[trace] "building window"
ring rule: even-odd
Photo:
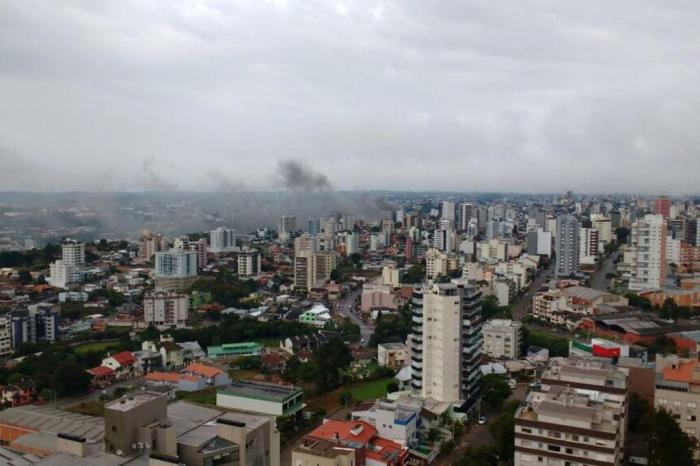
[[[687,407],[693,409],[697,407],[697,406],[696,402],[687,402]]]

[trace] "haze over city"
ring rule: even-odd
[[[366,190],[370,189],[517,192],[661,193],[696,194],[700,113],[698,3],[641,1],[605,2],[520,1],[497,4],[490,2],[354,1],[279,1],[223,2],[40,2],[7,1],[0,3],[0,191],[167,191]],[[300,179],[291,167],[306,167]],[[287,184],[290,175],[302,184]]]

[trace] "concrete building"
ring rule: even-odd
[[[294,466],[354,466],[358,465],[357,460],[355,448],[339,445],[333,441],[321,439],[305,438],[292,450],[292,460],[291,464]]]
[[[552,250],[552,236],[550,232],[545,231],[541,228],[536,229],[538,230],[527,232],[527,254],[551,256]]]
[[[302,400],[303,393],[301,389],[283,385],[247,380],[236,380],[227,386],[217,390],[216,403],[219,407],[275,416],[291,416],[301,411],[305,405]]]
[[[192,277],[197,275],[197,256],[196,252],[186,251],[169,250],[155,253],[155,274],[157,278],[183,278]]]
[[[409,353],[410,355],[409,347],[404,343],[400,343],[382,343],[377,346],[377,361],[378,365],[388,367],[397,370],[409,364]]]
[[[9,317],[0,317],[0,355],[6,355],[12,352],[13,345],[12,344],[12,323]]]
[[[396,288],[400,286],[400,270],[393,264],[385,264],[382,268],[382,278],[383,284],[391,287]]]
[[[597,229],[589,228],[579,228],[579,265],[595,265],[599,252],[599,233]]]
[[[412,328],[409,340],[411,348],[412,388],[422,397],[458,404],[460,409],[466,412],[472,409],[478,399],[479,381],[479,363],[481,352],[481,293],[474,287],[458,280],[452,282],[439,284],[428,282],[414,289],[412,312]]]
[[[656,380],[654,396],[654,408],[659,409],[664,409],[670,412],[683,431],[696,439],[700,439],[700,415],[698,411],[700,404],[700,362],[696,359],[680,358],[676,356],[665,356],[657,355],[656,362]]]
[[[312,325],[319,328],[324,328],[328,322],[330,322],[332,319],[328,308],[322,304],[317,303],[310,309],[304,312],[300,315],[298,319],[300,323],[303,323],[308,325]]]
[[[335,269],[336,263],[336,255],[334,251],[322,251],[312,252],[302,250],[300,253],[295,255],[294,264],[294,281],[295,289],[303,289],[307,291],[324,284],[330,279],[331,272]]]
[[[320,241],[318,236],[306,233],[305,233],[294,239],[294,251],[295,255],[299,254],[303,252],[310,252],[314,253],[320,250]]]
[[[85,245],[79,241],[68,238],[61,243],[62,255],[62,259],[52,262],[49,266],[49,276],[46,281],[52,286],[65,289],[72,283],[78,283],[82,281],[82,276],[81,271],[85,266]]]
[[[520,356],[520,352],[522,341],[522,335],[523,331],[521,322],[505,319],[493,319],[485,322],[482,329],[483,337],[482,352],[489,357],[499,359],[516,359]]]
[[[433,279],[442,276],[446,276],[451,272],[458,269],[458,261],[456,257],[450,254],[442,252],[440,250],[433,248],[426,253],[426,278]]]
[[[580,224],[576,217],[569,215],[562,215],[557,217],[556,226],[555,249],[556,257],[556,261],[554,273],[556,277],[565,277],[577,274],[579,270],[579,256],[580,252],[579,243],[579,232]]]
[[[219,227],[214,230],[210,231],[210,243],[209,250],[214,253],[225,253],[234,252],[237,250],[236,243],[236,230],[223,227]]]
[[[297,229],[296,220],[296,216],[283,216],[278,219],[278,229],[277,229],[280,240],[284,241],[288,240],[291,236]]]
[[[260,356],[263,351],[263,347],[261,344],[253,342],[245,342],[241,343],[232,343],[215,346],[209,346],[207,349],[207,356],[210,358],[232,358],[256,356]]]
[[[420,416],[421,408],[417,406],[403,403],[399,401],[390,401],[374,401],[360,404],[351,414],[352,420],[359,420],[364,421],[374,426],[377,430],[379,436],[383,438],[389,439],[399,444],[403,447],[408,447],[417,446],[418,442],[418,432],[420,424]]]
[[[66,239],[61,243],[62,259],[65,265],[77,267],[85,267],[85,245],[79,241],[71,239]]]
[[[156,252],[167,250],[168,243],[167,239],[163,236],[159,234],[155,234],[148,230],[146,230],[139,240],[138,257],[145,261],[151,261]]]
[[[197,255],[197,266],[199,270],[203,270],[206,266],[208,262],[208,258],[207,253],[208,247],[207,242],[205,238],[201,238],[196,241],[192,241],[188,243],[188,248],[191,252],[195,252]]]
[[[180,328],[184,327],[188,318],[189,301],[187,295],[178,293],[158,291],[145,294],[143,303],[144,313],[144,320],[147,326],[152,325],[161,328]]]
[[[581,464],[622,466],[627,432],[628,377],[626,373],[612,365],[596,358],[558,358],[551,360],[549,367],[542,374],[539,387],[530,391],[525,404],[515,413],[515,445],[514,466],[532,466],[544,464],[570,465]]]
[[[604,245],[610,243],[614,239],[612,223],[611,219],[603,215],[599,214],[592,214],[590,217],[592,228],[596,229],[599,233],[599,241]],[[602,252],[604,248],[600,248],[600,252]]]
[[[652,210],[654,214],[659,215],[666,219],[668,219],[671,215],[671,207],[672,203],[670,198],[666,196],[661,196],[653,200],[652,206]]]
[[[665,282],[667,267],[666,255],[667,225],[666,220],[660,215],[647,215],[636,220],[632,225],[630,239],[632,258],[632,268],[630,274],[629,287],[630,291],[640,291],[661,288]]]
[[[261,255],[259,251],[245,251],[239,253],[237,256],[237,267],[238,265],[237,273],[239,278],[244,280],[258,276],[261,272]]]
[[[472,220],[476,220],[477,214],[477,210],[476,206],[472,203],[461,203],[457,205],[455,224],[455,228],[459,231],[465,231],[469,230],[469,226]]]
[[[441,205],[440,216],[441,219],[446,220],[454,227],[455,217],[456,217],[455,212],[455,206],[454,202],[447,201],[443,201]]]

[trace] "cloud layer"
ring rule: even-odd
[[[206,190],[283,189],[279,174],[287,160],[301,160],[304,174],[327,176],[326,185],[341,189],[387,189],[550,192],[572,189],[579,192],[697,193],[700,139],[700,27],[700,3],[692,1],[660,2],[653,0],[566,2],[552,0],[490,1],[355,0],[344,2],[301,0],[63,2],[9,0],[0,3],[0,189],[33,190]]]

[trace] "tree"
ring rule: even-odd
[[[427,431],[426,436],[426,441],[429,443],[433,443],[439,441],[442,437],[442,432],[439,427],[435,426],[433,426]]]
[[[18,383],[27,377],[24,374],[20,373],[13,373],[9,375],[7,380],[8,384],[13,385]]]
[[[511,306],[500,306],[498,300],[496,296],[491,295],[485,297],[482,301],[482,311],[483,319],[486,320],[494,318],[512,318],[512,310]]]
[[[343,406],[347,407],[352,404],[353,400],[353,397],[351,392],[347,390],[344,391],[339,394],[339,401]]]
[[[498,451],[496,446],[486,446],[474,447],[470,446],[465,451],[463,455],[456,465],[461,466],[496,466],[498,463]]]
[[[18,277],[20,282],[24,285],[31,283],[32,283],[32,277],[30,272],[26,269],[20,269],[18,273]]]
[[[625,296],[628,300],[630,306],[640,308],[646,310],[651,310],[652,306],[649,300],[638,295],[634,293],[627,293]]]
[[[58,396],[67,396],[81,394],[87,391],[91,382],[91,378],[82,366],[74,362],[63,362],[57,369],[54,375],[53,384],[56,390]]]
[[[683,432],[670,413],[664,410],[658,410],[651,416],[649,442],[650,451],[649,466],[665,466],[669,465],[680,466],[692,466],[696,464],[694,460],[694,453],[697,447],[697,442],[687,434]]]
[[[425,277],[426,270],[425,265],[421,264],[413,264],[408,270],[401,278],[401,282],[409,284],[418,283],[422,282]]]
[[[503,407],[502,413],[493,421],[489,428],[489,431],[496,441],[497,454],[500,459],[512,458],[514,453],[514,443],[515,439],[514,422],[514,415],[521,403],[514,399],[513,401],[506,403]]]
[[[345,343],[339,338],[333,338],[330,341],[318,348],[314,354],[313,361],[318,369],[318,387],[321,392],[328,391],[338,386],[341,380],[340,375],[340,371],[348,368],[353,359],[351,351]]]
[[[511,394],[511,390],[506,380],[501,375],[495,374],[488,374],[481,377],[480,383],[481,387],[481,393],[482,401],[489,407],[496,407],[501,405]]]

